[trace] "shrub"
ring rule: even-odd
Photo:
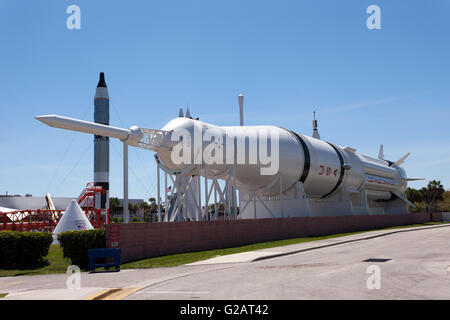
[[[49,248],[53,240],[52,233],[35,232],[13,231],[0,231],[0,268],[18,268],[29,267],[37,264],[42,261],[43,258],[48,255]]]
[[[133,216],[130,221],[132,223],[137,223],[141,222],[139,218],[137,216]]]
[[[121,223],[123,222],[123,218],[115,216],[112,216],[111,219],[112,222],[115,223]]]
[[[63,253],[64,257],[70,258],[73,265],[76,265],[83,269],[87,269],[89,264],[88,251],[89,249],[104,248],[106,243],[105,234],[105,229],[93,229],[91,230],[69,231],[58,234],[58,240],[63,249]]]

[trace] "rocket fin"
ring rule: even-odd
[[[415,208],[416,206],[411,202],[402,194],[399,192],[395,191],[391,191],[393,194],[397,196],[397,197],[405,202]]]
[[[357,150],[351,147],[347,146],[344,148],[345,151],[354,153],[354,152],[358,151]]]
[[[411,153],[409,151],[408,153],[403,156],[403,157],[396,161],[393,165],[398,166],[399,166],[408,158]]]
[[[384,144],[381,144],[379,149],[378,158],[378,159],[383,160],[384,160],[383,145]]]

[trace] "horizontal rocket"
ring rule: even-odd
[[[400,166],[407,156],[403,157],[397,162],[374,158],[358,153],[355,148],[338,146],[332,143],[304,135],[277,126],[218,126],[195,119],[180,116],[170,121],[160,130],[140,128],[135,126],[125,129],[54,115],[36,116],[39,121],[53,127],[116,138],[130,145],[157,152],[156,157],[163,169],[174,173],[194,174],[198,164],[202,166],[201,174],[208,177],[225,178],[232,168],[237,189],[250,193],[268,196],[279,194],[280,190],[287,191],[299,182],[303,185],[304,191],[308,197],[320,199],[329,197],[345,187],[349,191],[366,189],[367,199],[387,202],[393,197],[397,197],[409,203],[404,195],[407,179],[405,171]],[[179,162],[180,155],[187,156],[185,150],[179,152],[179,145],[190,146],[190,162]],[[193,142],[183,140],[179,132],[189,133],[189,137],[194,137]],[[257,141],[256,145],[251,143],[253,136],[260,140],[264,138],[268,141],[265,146]],[[208,153],[217,160],[212,162],[207,158],[198,155]],[[239,160],[239,141],[243,141],[243,154]],[[277,161],[277,170],[269,173],[267,169]],[[200,147],[196,142],[195,136],[200,133]],[[228,137],[232,137],[233,143],[228,144]]]
[[[82,120],[62,116],[54,115],[45,115],[41,116],[37,116],[34,118],[52,127],[75,131],[92,134],[109,137],[116,138],[122,141],[141,139],[143,135],[140,135],[139,131],[135,131],[131,128],[129,129],[125,129],[107,125],[100,124]],[[135,137],[135,139],[130,139],[131,137]],[[137,137],[134,136],[138,135]]]

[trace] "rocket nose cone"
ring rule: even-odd
[[[106,84],[104,76],[104,74],[102,71],[99,76],[99,81],[97,87],[107,87]]]
[[[36,116],[34,117],[35,119],[44,123],[48,125],[52,125],[52,121],[55,117],[52,115],[44,115],[40,116]]]

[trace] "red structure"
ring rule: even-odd
[[[52,232],[62,215],[64,210],[55,210],[38,209],[34,210],[20,210],[4,213],[0,212],[0,230],[33,231]],[[100,209],[96,207],[97,200],[102,194],[106,194],[107,191],[100,186],[95,186],[94,183],[88,183],[79,197],[77,201],[85,213],[94,228],[104,228],[105,226],[110,220],[109,213],[110,215],[109,209]]]

